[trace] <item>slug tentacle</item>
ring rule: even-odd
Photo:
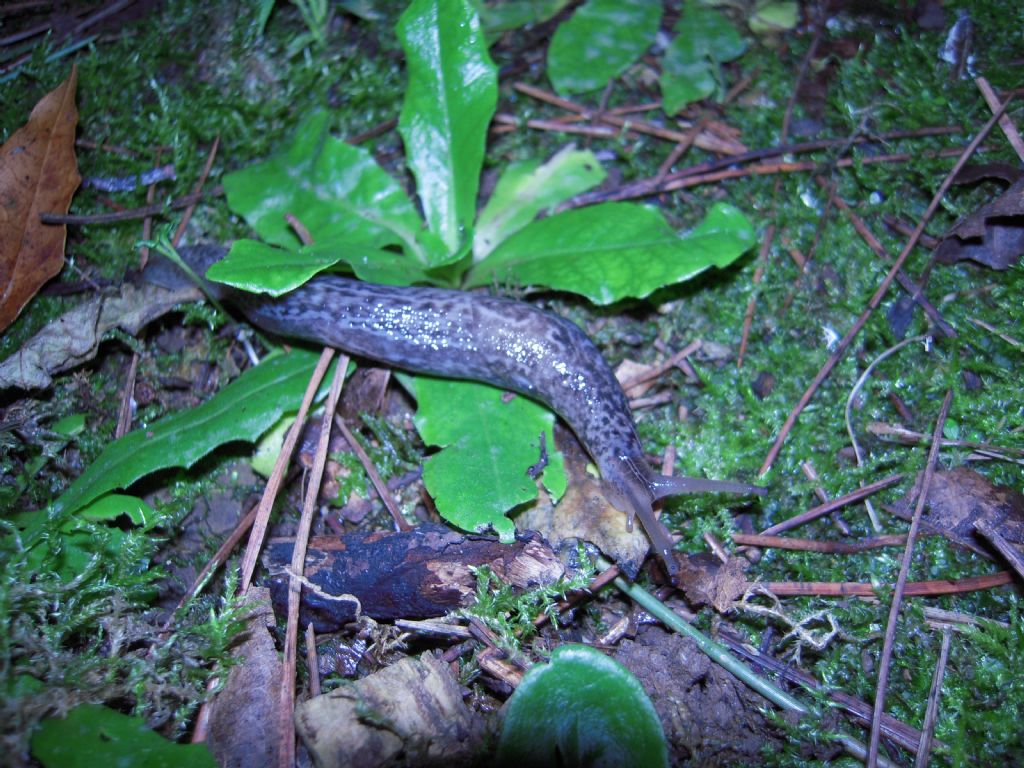
[[[654,513],[653,502],[671,494],[715,491],[749,493],[763,490],[741,483],[659,476],[647,465],[624,392],[596,346],[581,329],[569,321],[522,302],[479,294],[433,288],[378,285],[324,274],[279,298],[240,292],[221,285],[206,284],[214,296],[239,308],[252,323],[270,332],[326,345],[406,370],[451,378],[477,380],[515,391],[546,404],[570,426],[600,468],[609,501],[631,521],[638,516],[655,550],[673,575],[677,572],[671,535]],[[226,253],[222,247],[200,246],[181,250],[182,257],[200,276]],[[182,278],[158,263],[146,269],[149,281],[169,286]]]

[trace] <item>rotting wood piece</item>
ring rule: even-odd
[[[311,537],[305,564],[305,579],[300,610],[300,626],[312,622],[317,633],[334,631],[356,619],[359,612],[376,620],[437,617],[469,604],[476,590],[476,577],[469,568],[487,565],[502,579],[523,590],[552,582],[564,575],[564,568],[553,551],[536,533],[526,534],[507,546],[492,538],[460,533],[439,525],[424,524],[408,532],[358,532],[339,537]],[[276,612],[282,610],[287,598],[287,569],[294,542],[278,539],[269,541],[263,562],[271,574],[269,586]]]

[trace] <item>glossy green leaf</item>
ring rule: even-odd
[[[485,3],[481,0],[475,0],[474,4],[488,36],[496,36],[502,32],[545,21],[551,18],[568,5],[569,0],[498,0],[489,4]]]
[[[603,87],[639,58],[655,40],[663,4],[649,0],[589,0],[574,12],[571,18],[559,26],[549,46],[547,61],[548,76],[557,92],[564,95],[592,91]]]
[[[137,480],[153,472],[171,467],[189,467],[218,446],[233,441],[254,441],[279,418],[285,410],[297,408],[317,360],[317,353],[294,348],[288,353],[273,356],[245,372],[208,401],[190,410],[167,417],[152,425],[135,430],[107,446],[96,459],[53,504],[52,513],[65,513],[77,510],[111,490],[128,487]]]
[[[322,111],[312,114],[300,125],[290,146],[280,154],[225,176],[224,185],[230,208],[245,218],[264,241],[290,249],[297,248],[301,243],[284,216],[291,213],[306,227],[316,242],[343,240],[376,248],[394,244],[404,244],[411,256],[425,264],[428,257],[416,240],[423,223],[400,185],[379,167],[368,150],[347,144],[329,135],[329,115]]]
[[[537,159],[512,164],[503,172],[486,206],[478,219],[474,236],[474,261],[480,261],[501,242],[528,224],[540,213],[549,211],[562,202],[601,183],[607,174],[597,159],[589,150],[580,151],[569,145],[541,166]]]
[[[662,59],[662,74],[660,80],[664,109],[667,114],[674,114],[688,104],[711,95],[719,88],[719,64],[738,58],[744,51],[746,44],[728,19],[715,9],[687,3],[675,27],[676,35]]]
[[[406,54],[408,81],[398,127],[404,141],[408,165],[416,176],[419,195],[429,229],[439,237],[451,254],[458,252],[464,242],[468,242],[476,212],[478,184],[488,127],[495,110],[497,98],[497,71],[487,52],[486,42],[477,14],[465,0],[415,0],[400,18],[396,32]]]
[[[545,486],[556,499],[564,493],[566,482],[562,456],[555,448],[552,431],[555,416],[541,406],[523,397],[507,399],[501,390],[479,383],[417,377],[413,381],[418,407],[415,423],[425,443],[444,448],[426,460],[423,472],[424,483],[434,499],[439,513],[447,520],[463,530],[482,532],[492,527],[504,542],[513,540],[515,528],[504,514],[515,506],[537,499],[537,483],[526,473],[540,458],[539,439],[543,431],[549,462],[542,475]]]
[[[379,283],[406,284],[425,280],[426,276],[411,259],[401,254],[343,241],[303,246],[296,251],[281,249],[256,240],[236,240],[226,257],[210,267],[206,274],[207,278],[248,291],[279,296],[298,287],[320,272],[341,263],[348,265],[361,279]]]
[[[32,755],[47,768],[94,768],[98,766],[116,766],[120,768],[178,768],[183,765],[198,768],[216,768],[217,764],[205,744],[179,744],[169,741],[150,729],[142,718],[128,716],[103,706],[92,704],[84,704],[74,708],[63,718],[50,718],[43,721],[31,740]]]
[[[558,764],[567,768],[655,768],[668,765],[667,747],[661,723],[643,687],[628,669],[591,647],[579,645],[563,645],[554,651],[550,663],[532,666],[508,702],[497,754],[497,765],[515,768]]]
[[[749,26],[754,33],[769,33],[787,31],[792,29],[796,26],[798,17],[798,4],[793,0],[763,0],[756,5],[749,21]]]
[[[726,204],[715,204],[701,224],[689,233],[680,236],[668,226],[660,212],[652,208],[622,203],[607,203],[569,211],[532,223],[504,242],[487,258],[471,270],[467,278],[469,287],[495,283],[544,287],[581,294],[598,304],[608,304],[628,297],[643,298],[658,289],[687,279],[712,266],[724,267],[750,248],[754,241],[753,229],[740,211]]]
[[[59,419],[52,425],[51,430],[58,434],[68,438],[76,436],[84,430],[85,426],[86,416],[82,413],[68,415]]]

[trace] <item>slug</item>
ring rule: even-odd
[[[567,320],[523,302],[480,294],[426,287],[404,287],[379,285],[332,275],[320,275],[280,298],[234,290],[221,284],[205,283],[211,295],[238,308],[252,324],[280,336],[310,341],[405,370],[437,376],[483,382],[525,395],[546,405],[570,426],[599,468],[606,497],[615,508],[627,515],[629,527],[637,516],[655,550],[672,576],[677,573],[671,535],[654,514],[652,503],[669,495],[704,492],[762,493],[764,489],[741,483],[659,475],[650,468],[644,455],[625,394],[597,347],[579,327]],[[182,248],[182,257],[200,276],[226,253],[219,245]],[[147,267],[147,280],[159,283],[180,282],[180,276],[167,275],[168,264]]]

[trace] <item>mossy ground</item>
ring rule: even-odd
[[[748,177],[653,200],[679,228],[694,224],[712,201],[726,198],[742,208],[762,229],[773,222],[779,232],[759,286],[752,285],[758,254],[659,294],[657,302],[596,310],[569,299],[556,299],[557,308],[588,327],[613,363],[627,356],[649,360],[654,339],[675,350],[695,338],[736,350],[750,294],[758,300],[745,364],[698,360],[703,388],[678,383],[672,405],[640,415],[640,431],[651,451],[676,444],[681,473],[751,479],[787,414],[828,355],[829,335],[846,333],[887,271],[840,212],[826,209],[825,194],[809,174],[785,174]],[[159,195],[175,198],[190,192],[215,136],[222,142],[208,183],[281,147],[300,118],[316,107],[331,107],[338,136],[356,135],[398,115],[405,74],[392,27],[403,3],[380,4],[380,21],[337,17],[325,47],[286,53],[305,28],[295,8],[279,3],[261,37],[250,4],[173,0],[143,20],[106,35],[78,55],[80,137],[131,149],[133,157],[84,148],[78,153],[82,176],[122,176],[151,168],[157,161],[174,163],[178,180],[161,186]],[[1024,408],[1019,381],[1021,349],[972,323],[975,318],[1018,340],[1024,339],[1024,270],[1018,265],[1002,273],[964,266],[935,268],[926,293],[961,335],[930,347],[911,345],[880,365],[858,399],[853,422],[869,453],[865,467],[851,465],[843,413],[847,396],[867,364],[897,342],[884,315],[899,293],[895,287],[813,399],[765,480],[771,492],[753,512],[759,529],[813,504],[812,483],[803,479],[799,463],[812,460],[826,492],[834,497],[888,473],[914,474],[924,467],[926,450],[883,443],[865,436],[868,421],[901,422],[888,396],[898,395],[915,419],[906,426],[928,434],[946,389],[955,391],[947,435],[1024,449]],[[175,655],[110,654],[102,627],[114,617],[134,625],[152,601],[154,580],[144,569],[231,455],[205,461],[198,470],[159,479],[170,487],[154,533],[129,536],[134,568],[124,568],[75,595],[61,593],[61,584],[36,585],[30,566],[9,559],[0,593],[4,640],[1,670],[8,705],[38,686],[39,657],[78,671],[47,682],[64,697],[127,702],[155,722],[184,724],[206,682],[189,664],[221,651],[230,624],[195,612],[183,625],[194,640]],[[953,161],[926,153],[962,145],[990,115],[971,81],[953,79],[937,57],[943,32],[921,30],[902,15],[904,4],[887,4],[871,18],[839,15],[824,42],[857,41],[855,56],[831,55],[826,99],[797,105],[793,122],[841,138],[865,125],[874,134],[940,125],[960,125],[962,134],[892,142],[862,151],[911,151],[912,162],[832,168],[827,152],[815,156],[839,195],[855,207],[892,255],[905,240],[882,225],[883,214],[914,224]],[[55,496],[110,441],[119,406],[127,342],[108,341],[100,359],[29,399],[6,393],[0,459],[5,488],[23,483],[12,509],[38,509]],[[1006,589],[927,600],[928,604],[1010,624],[955,635],[936,737],[949,744],[948,762],[968,765],[976,755],[1020,761],[1024,641],[1017,590]],[[728,83],[753,76],[745,93],[718,114],[751,148],[774,145],[810,35],[759,38],[725,73]],[[871,702],[877,670],[864,660],[878,659],[887,604],[825,598],[790,598],[783,605],[792,619],[827,609],[844,632],[822,651],[804,653],[802,661],[820,680]],[[901,618],[887,704],[890,714],[919,727],[941,637],[923,621],[920,600],[910,600]],[[753,569],[763,580],[893,582],[899,567],[899,550],[878,550],[853,557],[770,551]],[[968,3],[979,44],[976,66],[998,90],[1020,85],[1024,11],[1012,2]],[[61,282],[104,279],[117,283],[137,261],[138,224],[73,228]],[[47,62],[43,45],[14,78],[0,86],[0,125],[5,139],[24,119],[34,103],[68,74],[68,59]],[[623,180],[652,177],[672,146],[648,137],[586,141]],[[918,543],[911,579],[952,578],[991,571],[993,566],[936,537]],[[733,521],[711,498],[670,504],[673,523],[690,534],[685,548],[697,551],[708,528],[727,541]],[[548,157],[568,141],[564,136],[521,128],[488,144],[487,169],[528,157]],[[213,359],[230,376],[223,339],[197,331],[199,347],[167,354],[143,340],[142,380],[187,367],[181,356]],[[30,335],[78,301],[77,297],[38,297],[0,340],[0,358],[16,350]],[[188,237],[223,242],[246,233],[220,197],[210,197],[192,220]],[[952,189],[927,230],[937,235],[990,198],[995,186]],[[612,92],[609,107],[657,98],[642,63],[629,71]],[[56,418],[84,412],[88,429],[60,450],[52,450],[46,431]],[[503,79],[501,109],[524,120],[556,113],[514,91]],[[399,138],[393,130],[368,142],[384,166],[406,180]],[[978,469],[993,481],[1021,489],[1019,464],[991,461]],[[513,66],[542,43],[524,49],[512,35],[493,51],[499,66]],[[105,196],[85,189],[75,198],[75,213],[107,211]],[[986,161],[1016,162],[997,131],[987,141]],[[812,265],[804,276],[783,247],[783,237],[807,255],[815,240]],[[870,535],[871,527],[860,509],[843,512],[856,536]],[[768,624],[755,616],[734,616],[756,643]],[[803,537],[830,538],[831,523],[823,520],[800,529]],[[35,616],[54,600],[61,608],[55,625],[38,624]],[[909,275],[920,275],[929,253],[918,248],[906,263]],[[959,466],[970,452],[950,447],[942,453],[942,466]],[[763,372],[776,378],[770,394],[755,396],[753,382]],[[116,198],[125,207],[144,205],[144,189]],[[139,416],[156,420],[169,406],[158,399]],[[926,333],[929,325],[917,312],[907,335]],[[539,65],[519,77],[546,87]],[[965,370],[982,377],[981,389],[965,387]],[[883,515],[886,532],[904,531],[905,525]],[[796,742],[792,754],[773,757],[781,765],[799,760]],[[890,490],[875,500],[892,502],[906,490]],[[695,149],[682,162],[703,159]]]

